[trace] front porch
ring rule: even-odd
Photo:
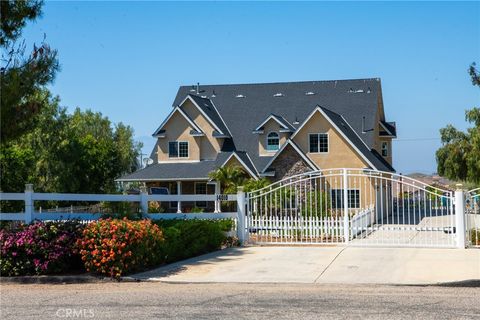
[[[145,185],[149,194],[165,194],[186,195],[200,195],[221,194],[220,183],[215,181],[203,180],[177,180],[175,181],[153,181],[145,182]],[[217,213],[222,212],[220,201],[173,201],[161,203],[159,202],[149,204],[149,210],[161,213],[189,213],[210,212]]]

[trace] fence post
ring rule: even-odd
[[[25,223],[28,224],[32,222],[33,218],[34,205],[33,204],[32,195],[34,191],[33,188],[33,184],[26,184],[25,187],[25,215],[24,220],[25,218]]]
[[[140,187],[140,205],[142,212],[142,216],[144,217],[148,217],[148,205],[147,194],[148,196],[147,190],[145,186],[141,186],[143,187]]]
[[[349,229],[349,222],[348,201],[348,182],[347,169],[343,168],[343,194],[344,214],[343,228],[344,234],[344,238],[345,244],[348,244],[349,240],[349,234],[350,236]]]
[[[245,193],[243,190],[243,186],[239,186],[237,189],[237,234],[239,241],[242,246],[244,245],[246,232],[245,227],[245,222],[246,212],[245,207],[246,203],[245,198]]]
[[[457,184],[457,189],[455,192],[455,218],[456,240],[457,248],[461,249],[465,249],[465,201],[464,192],[461,184]]]

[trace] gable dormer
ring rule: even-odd
[[[270,114],[266,119],[259,124],[253,131],[254,134],[258,135],[258,150],[259,156],[273,156],[281,147],[285,143],[288,138],[295,130],[295,129],[287,120],[280,116],[272,114]]]

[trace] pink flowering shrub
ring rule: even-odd
[[[68,272],[81,268],[81,261],[78,254],[75,249],[75,244],[77,239],[82,232],[83,227],[80,223],[73,221],[67,222],[35,222],[29,225],[22,225],[11,230],[4,229],[0,230],[0,276],[9,276],[34,275]]]

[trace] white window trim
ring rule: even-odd
[[[208,193],[208,186],[206,181],[204,182],[199,182],[195,181],[194,184],[194,192],[197,196],[197,184],[204,184],[205,186],[205,194],[201,194],[203,195],[207,195]],[[207,201],[195,201],[195,207],[199,208],[204,209],[208,207],[208,205]],[[199,202],[204,202],[205,204],[205,206],[199,206],[197,203]]]
[[[361,189],[355,188],[347,188],[347,199],[351,199],[348,196],[348,191],[358,191],[358,207],[351,207],[349,204],[348,208],[351,209],[360,209],[361,207]],[[333,191],[336,190],[341,190],[341,192],[342,194],[344,189],[342,188],[335,188],[330,190],[330,197],[331,201],[334,197],[333,196]],[[342,207],[337,207],[333,208],[333,204],[331,209],[343,209],[343,205],[342,203]],[[344,196],[343,194],[342,195],[341,202],[343,202]]]
[[[265,150],[270,153],[274,153],[278,151],[280,148],[280,134],[275,131],[271,131],[266,135],[265,146],[266,146]],[[277,135],[278,143],[278,148],[273,150],[269,150],[268,147],[268,141],[269,137],[268,136],[272,133],[278,134]]]
[[[187,141],[169,141],[168,144],[168,158],[171,159],[187,159],[190,157],[189,142]],[[170,146],[169,148],[170,143],[172,143],[175,142],[177,143],[178,156],[176,157],[174,157],[170,156]],[[181,157],[180,154],[180,149],[179,144],[181,143],[187,143],[187,156],[185,157]]]
[[[381,152],[382,156],[384,157],[388,157],[390,152],[389,151],[389,145],[388,141],[382,141]],[[384,146],[386,146],[385,151],[386,149],[386,153],[385,155],[383,154],[384,148]]]
[[[330,140],[329,133],[327,132],[317,132],[315,133],[308,133],[308,153],[315,154],[329,154],[330,148]],[[328,151],[326,152],[319,152],[321,151],[315,152],[311,152],[310,145],[310,136],[313,135],[319,135],[321,134],[326,134],[327,136],[327,147]],[[319,148],[318,148],[320,151],[320,138],[319,141]]]

